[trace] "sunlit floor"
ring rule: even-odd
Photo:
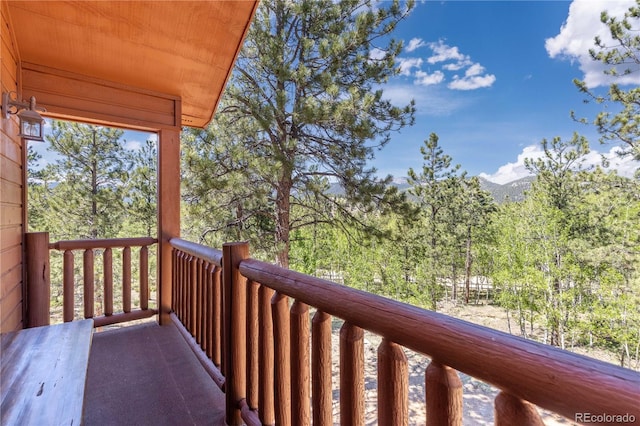
[[[111,425],[224,425],[224,395],[206,373],[174,325],[158,326],[155,322],[120,328],[94,332],[85,394],[84,413],[84,425]]]

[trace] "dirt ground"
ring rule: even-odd
[[[464,425],[494,425],[493,402],[498,393],[497,389],[472,377],[459,373],[463,386],[463,395]],[[422,425],[426,424],[424,373],[429,361],[427,357],[405,349],[405,353],[408,359],[409,379],[409,411],[410,425]],[[365,395],[366,425],[377,425],[377,403],[376,360],[377,348],[381,340],[380,336],[365,332]],[[450,305],[442,307],[441,312],[461,319],[507,332],[508,330],[506,314],[503,309],[489,305],[479,305],[459,306]],[[334,320],[333,346],[334,380],[334,423],[339,424],[339,370],[338,366],[339,354],[339,331],[342,321]],[[542,418],[546,425],[578,425],[575,422],[544,410],[539,409]],[[602,352],[598,358],[612,358]],[[613,359],[605,360],[616,363]]]

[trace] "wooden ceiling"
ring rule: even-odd
[[[182,101],[182,125],[204,128],[212,118],[216,107],[257,6],[257,1],[244,0],[232,1],[12,1],[7,2],[21,62],[30,63],[142,89],[180,97]]]

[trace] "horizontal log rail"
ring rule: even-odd
[[[75,284],[75,256],[74,251],[82,251],[83,290],[82,294],[84,307],[82,317],[87,318],[93,318],[95,327],[103,326],[148,318],[156,314],[158,310],[149,308],[149,265],[148,254],[149,246],[157,243],[157,239],[149,237],[140,237],[136,238],[99,239],[87,240],[72,240],[60,241],[48,244],[49,250],[57,250],[63,252],[63,322],[73,321],[76,315]],[[113,249],[122,249],[122,311],[114,313],[114,290]],[[96,290],[95,255],[95,250],[102,250],[103,272],[102,315],[95,315],[95,294]],[[139,247],[139,306],[133,308],[132,303],[132,275],[131,256],[133,247]]]
[[[383,337],[378,352],[378,424],[408,424],[408,374],[404,347],[432,358],[425,374],[427,425],[462,425],[462,385],[457,372],[462,372],[495,386],[501,390],[494,403],[496,425],[537,425],[543,423],[533,404],[576,421],[578,413],[595,413],[612,416],[621,415],[640,420],[640,374],[632,371],[525,339],[249,258],[246,243],[224,244],[223,252],[173,238],[174,308],[179,322],[185,326],[185,338],[194,342],[193,349],[207,355],[202,363],[214,366],[212,376],[225,392],[227,400],[227,424],[310,424],[334,424],[332,387],[331,317],[344,320],[340,333],[340,397],[340,423],[364,425],[364,330]],[[310,306],[316,310],[311,320]]]

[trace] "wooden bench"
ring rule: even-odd
[[[60,425],[79,426],[82,422],[83,401],[93,328],[93,320],[89,319],[50,326],[38,327],[0,335],[1,372],[0,379],[0,425]]]

